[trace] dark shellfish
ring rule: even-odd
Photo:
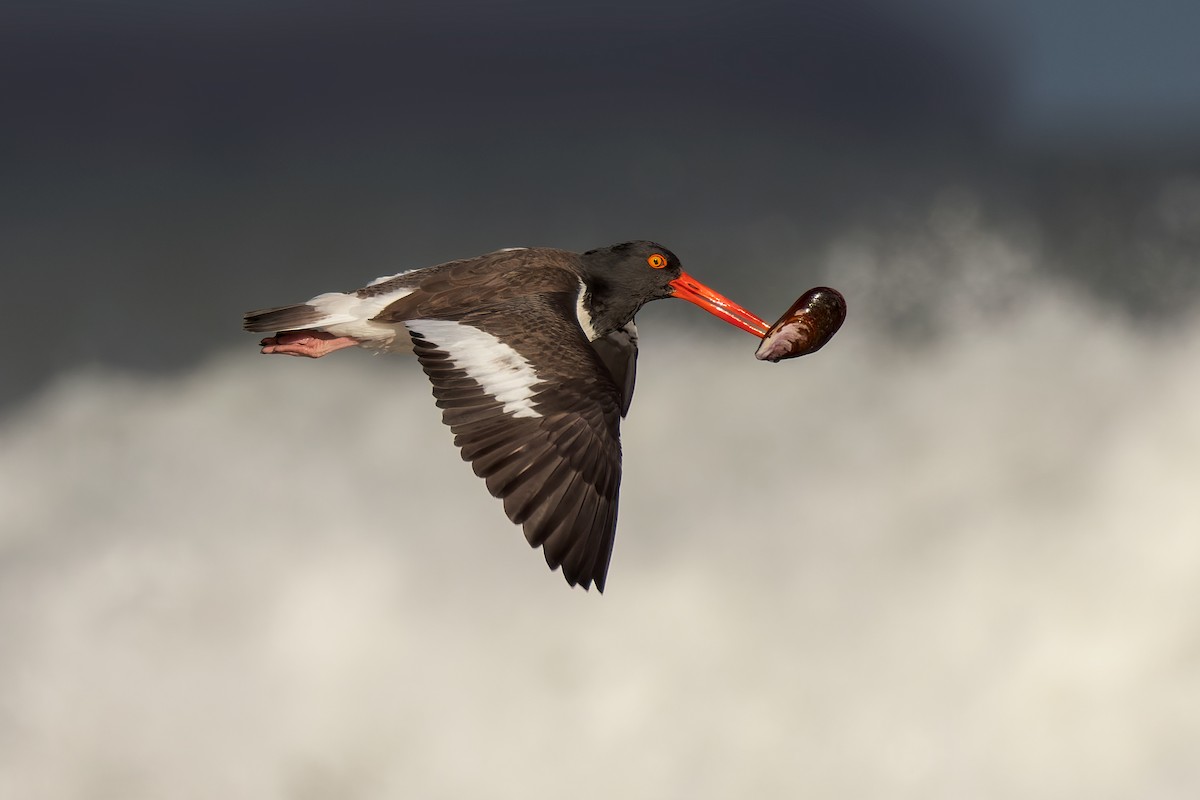
[[[842,325],[846,315],[846,304],[842,295],[836,290],[826,287],[816,287],[805,292],[767,332],[755,354],[756,358],[773,362],[806,355],[817,351],[829,341]]]

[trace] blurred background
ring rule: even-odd
[[[680,797],[1182,797],[1200,792],[1200,503],[1200,312],[1200,5],[1182,0],[691,2],[356,4],[270,0],[92,3],[0,2],[0,249],[10,341],[0,379],[0,796],[48,798]],[[813,284],[839,287],[851,308],[845,328],[819,355],[775,366],[753,360],[754,341],[682,302],[644,308],[638,395],[624,429],[626,468],[618,542],[605,596],[570,589],[530,550],[453,448],[414,361],[349,352],[318,361],[261,358],[240,313],[357,286],[376,276],[510,246],[545,245],[581,250],[637,237],[663,242],[694,275],[771,320]]]

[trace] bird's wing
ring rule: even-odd
[[[458,287],[445,287],[411,309],[442,307],[442,317],[413,317],[403,310],[417,356],[433,385],[433,392],[461,452],[495,497],[502,498],[507,516],[522,527],[531,546],[541,546],[552,570],[561,566],[567,582],[603,590],[615,534],[621,466],[619,431],[623,394],[578,325],[574,309],[579,285],[573,277],[556,291],[523,295],[482,306],[459,305],[455,314],[437,295]]]
[[[407,293],[379,311],[371,322],[392,324],[413,319],[451,319],[469,309],[497,308],[499,314],[509,303],[528,297],[565,292],[576,296],[581,285],[578,275],[570,269],[572,259],[578,258],[574,253],[546,248],[526,248],[500,251],[465,260],[450,262],[396,277],[407,282]],[[358,290],[360,297],[366,292],[387,293],[394,290],[389,281]]]
[[[592,342],[592,346],[609,371],[616,385],[622,391],[621,416],[627,415],[633,395],[636,377],[636,364],[638,352],[638,335],[635,323],[631,320],[624,328]]]

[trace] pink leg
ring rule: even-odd
[[[321,331],[307,330],[282,332],[261,340],[262,354],[282,354],[318,358],[337,350],[358,345],[358,340],[348,337],[340,337]]]

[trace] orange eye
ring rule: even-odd
[[[655,269],[663,269],[667,264],[667,259],[661,254],[656,253],[649,256],[647,260],[648,265]]]

